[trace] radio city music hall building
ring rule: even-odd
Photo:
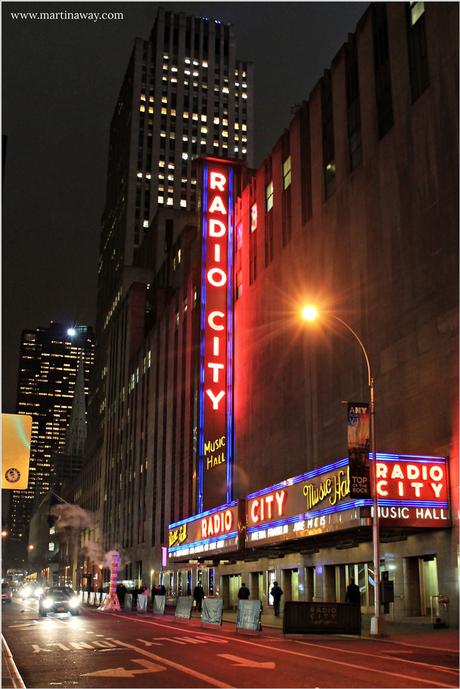
[[[150,231],[136,251],[135,261],[145,279],[128,285],[112,316],[120,334],[112,337],[113,371],[124,371],[120,402],[111,406],[107,460],[100,475],[101,515],[106,549],[120,547],[124,561],[120,576],[153,584],[161,579],[171,594],[188,594],[200,578],[207,594],[223,596],[226,608],[234,605],[242,580],[266,607],[271,582],[276,579],[284,590],[283,600],[342,601],[351,575],[360,586],[363,612],[372,612],[373,584],[370,501],[350,497],[345,401],[364,402],[369,399],[365,364],[357,343],[330,317],[308,326],[298,315],[307,301],[343,319],[361,336],[370,357],[376,390],[377,477],[380,514],[381,568],[394,582],[395,601],[389,612],[395,618],[429,616],[437,593],[448,596],[450,623],[457,621],[458,601],[458,365],[458,252],[457,5],[438,3],[377,3],[370,8],[253,176],[241,164],[215,157],[202,158],[197,174],[198,212],[164,207],[157,210]]]
[[[377,488],[380,518],[380,567],[394,583],[395,600],[390,611],[391,619],[430,615],[438,594],[447,596],[450,621],[456,624],[458,607],[458,544],[457,194],[457,64],[456,9],[455,5],[380,3],[371,6],[259,169],[235,196],[238,168],[225,161],[208,159],[203,163],[201,177],[200,255],[196,342],[196,463],[192,477],[194,510],[169,523],[169,561],[162,573],[173,592],[187,594],[201,578],[206,592],[223,596],[226,607],[234,606],[242,580],[265,606],[273,580],[280,582],[286,600],[344,601],[346,587],[352,575],[360,587],[363,612],[372,612],[374,578],[371,535],[371,500],[350,498],[344,400],[368,401],[367,373],[362,353],[346,330],[326,314],[338,315],[360,334],[370,358],[376,388]],[[316,302],[327,316],[310,326],[299,318],[302,304]]]

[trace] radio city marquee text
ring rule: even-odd
[[[204,366],[204,389],[206,400],[204,411],[204,471],[208,472],[217,467],[226,463],[226,427],[228,362],[227,357],[228,315],[227,299],[228,281],[229,201],[229,180],[227,168],[210,164],[209,168],[207,192],[207,207],[203,208],[206,218],[206,320]]]
[[[202,517],[181,525],[169,529],[169,546],[173,550],[169,552],[171,557],[180,557],[195,553],[217,550],[227,547],[233,543],[232,538],[229,542],[226,538],[230,533],[236,529],[236,512],[231,508],[227,508]],[[204,543],[204,541],[211,538],[212,542]],[[178,545],[183,545],[184,547],[176,550]]]
[[[299,515],[299,520],[288,524],[277,524],[262,531],[254,530],[250,535],[250,540],[258,540],[291,534],[306,530],[320,529],[339,520],[338,513],[332,513],[301,519],[308,512],[336,506],[343,501],[349,501],[350,487],[349,466],[333,472],[323,474],[310,481],[299,481],[249,500],[247,508],[248,526],[254,527],[261,526]],[[448,501],[446,466],[442,463],[413,463],[403,460],[399,462],[378,461],[376,466],[377,492],[379,499],[405,501],[424,500],[444,502]],[[384,519],[404,521],[448,521],[448,511],[441,505],[406,507],[402,501],[400,505],[379,505],[379,516]],[[350,510],[354,503],[350,502]]]
[[[225,454],[226,436],[224,435],[212,441],[206,441],[204,445],[205,467],[208,470],[216,466],[225,462]]]

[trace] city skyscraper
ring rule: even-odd
[[[99,265],[98,330],[105,328],[121,296],[122,269],[135,264],[135,251],[147,233],[158,208],[194,209],[197,182],[193,159],[201,155],[212,155],[244,161],[251,167],[253,163],[253,64],[237,60],[233,26],[215,20],[189,16],[159,9],[149,40],[136,39],[111,122],[105,209],[103,213]]]
[[[13,536],[27,541],[30,520],[35,504],[52,488],[53,455],[63,450],[66,442],[68,425],[74,400],[78,369],[82,368],[85,394],[87,394],[90,371],[94,360],[94,340],[92,328],[87,326],[72,326],[51,322],[49,326],[23,331],[21,340],[17,400],[17,413],[29,414],[33,417],[30,456],[29,483],[27,490],[13,491],[8,522]]]
[[[103,213],[100,244],[96,332],[97,336],[96,362],[90,404],[90,425],[88,443],[88,462],[99,468],[105,520],[115,502],[119,509],[120,501],[109,492],[114,478],[129,475],[129,425],[135,414],[129,407],[132,378],[131,362],[142,348],[148,320],[147,313],[155,299],[146,297],[151,284],[150,295],[161,286],[154,276],[169,254],[174,253],[172,271],[179,267],[184,254],[178,239],[186,225],[196,229],[197,161],[203,155],[229,158],[253,166],[253,69],[251,64],[237,59],[233,26],[212,19],[195,17],[159,9],[148,40],[136,39],[111,122],[105,209]],[[106,522],[105,537],[109,542],[112,537]]]

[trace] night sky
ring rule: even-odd
[[[255,63],[255,134],[256,166],[260,165],[292,117],[292,107],[306,98],[367,7],[367,3],[241,2],[89,3],[3,3],[3,134],[8,136],[3,194],[3,412],[14,412],[21,329],[47,325],[50,320],[95,325],[97,261],[100,221],[104,204],[109,125],[135,37],[148,38],[158,6],[234,23],[238,58]],[[124,12],[123,21],[54,21],[12,20],[11,11]]]

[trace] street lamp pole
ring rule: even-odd
[[[380,565],[379,542],[379,518],[377,488],[376,455],[375,412],[375,391],[374,384],[369,357],[366,349],[361,339],[352,327],[339,317],[333,314],[327,315],[340,323],[353,337],[359,345],[364,357],[367,366],[368,384],[370,392],[370,427],[372,463],[371,471],[372,483],[373,510],[372,531],[374,576],[374,615],[371,619],[371,623],[370,632],[372,636],[381,636],[380,595]],[[319,315],[318,311],[315,306],[310,305],[303,308],[302,313],[304,319],[308,321],[314,321]]]
[[[347,323],[337,316],[330,314],[330,316],[344,326],[352,335],[358,343],[364,356],[367,368],[368,380],[368,384],[370,392],[370,425],[372,464],[371,474],[372,480],[373,511],[372,530],[373,553],[374,575],[374,615],[371,620],[370,634],[374,636],[381,636],[380,591],[380,568],[379,523],[376,463],[375,406],[375,390],[370,363],[369,357],[362,341],[356,332]]]

